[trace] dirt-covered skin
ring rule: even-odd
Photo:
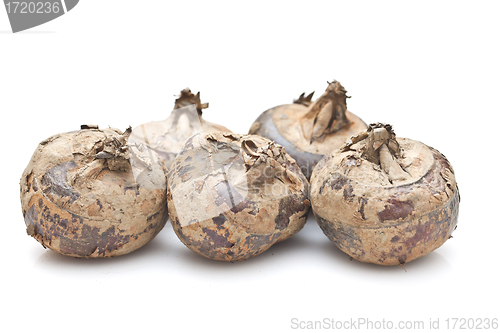
[[[308,183],[293,159],[288,156],[282,147],[267,139],[254,135],[241,135],[218,132],[197,134],[188,140],[168,173],[168,201],[169,213],[174,230],[181,241],[193,251],[208,258],[226,261],[236,261],[246,259],[260,254],[277,242],[285,240],[301,230],[305,223],[310,205],[308,198]]]
[[[449,239],[457,223],[460,197],[453,170],[446,158],[436,150],[417,141],[401,138],[396,138],[391,128],[381,124],[372,124],[368,130],[355,137],[346,145],[327,156],[318,163],[311,178],[311,201],[314,214],[322,230],[341,250],[359,261],[384,265],[395,265],[407,263],[436,249]]]
[[[360,118],[347,110],[346,102],[347,96],[344,88],[338,81],[330,83],[324,94],[312,103],[312,94],[305,97],[303,93],[293,104],[277,106],[266,111],[259,116],[250,128],[249,133],[263,136],[272,140],[284,147],[289,155],[296,160],[305,176],[309,179],[314,167],[322,157],[343,145],[347,139],[365,129],[366,125]]]
[[[208,103],[201,103],[200,97],[200,93],[194,94],[187,88],[181,91],[179,98],[176,99],[174,109],[171,114],[167,119],[160,121],[154,121],[140,125],[133,130],[129,141],[144,144],[156,152],[162,160],[167,170],[171,167],[173,161],[188,138],[197,133],[215,131],[232,132],[224,126],[206,121],[202,116],[202,110],[208,108]]]
[[[55,135],[39,144],[21,178],[21,203],[27,232],[44,246],[64,255],[79,257],[108,257],[126,254],[139,248],[151,240],[165,225],[168,215],[166,207],[166,180],[164,168],[158,156],[146,147],[126,144],[131,128],[125,132],[110,128],[102,130],[87,126],[82,126],[82,130]]]

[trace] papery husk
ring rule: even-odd
[[[351,138],[345,145],[323,158],[317,165],[311,178],[311,199],[313,212],[323,232],[331,240],[343,251],[356,260],[383,265],[395,265],[404,264],[427,254],[441,246],[450,237],[457,224],[460,197],[452,166],[440,152],[418,141],[396,137],[390,125],[382,124],[372,124],[368,129]]]
[[[267,139],[254,135],[242,135],[218,132],[197,134],[189,139],[177,157],[168,175],[168,206],[173,228],[180,240],[194,252],[211,259],[226,261],[236,261],[245,259],[261,254],[277,242],[287,239],[303,228],[310,205],[308,198],[308,183],[293,159],[286,153],[282,147]]]
[[[168,216],[166,204],[166,180],[164,167],[156,154],[144,146],[127,143],[131,128],[124,133],[119,130],[111,128],[100,130],[95,126],[83,125],[81,130],[52,136],[39,144],[21,178],[21,203],[28,234],[33,237],[44,246],[64,255],[76,257],[111,257],[129,253],[141,247],[153,239],[165,224]]]

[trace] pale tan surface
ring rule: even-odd
[[[322,141],[316,141],[310,145],[310,140],[306,133],[311,131],[312,122],[301,122],[302,126],[298,126],[299,120],[309,111],[306,106],[299,104],[290,104],[277,107],[273,114],[273,120],[283,137],[299,148],[307,152],[320,155],[324,155],[329,153],[343,145],[350,137],[358,133],[366,128],[366,124],[358,117],[349,111],[346,111],[346,116],[350,123],[347,127],[341,129],[331,135],[326,136]]]
[[[358,260],[385,265],[394,265],[408,262],[432,251],[442,245],[450,236],[456,224],[458,209],[459,195],[452,168],[444,156],[437,151],[417,141],[397,137],[396,143],[401,149],[399,158],[392,156],[390,162],[403,173],[405,179],[391,179],[392,168],[385,168],[362,157],[366,139],[334,152],[319,163],[311,178],[311,197],[312,207],[320,225],[327,236],[342,250]],[[375,155],[383,162],[382,154],[389,152],[386,143],[379,143],[380,155]]]
[[[176,159],[168,177],[169,183],[168,201],[170,218],[175,231],[183,243],[195,252],[212,259],[232,261],[244,259],[258,254],[266,250],[274,243],[285,240],[303,228],[310,203],[307,198],[308,182],[300,172],[294,161],[283,151],[282,147],[265,138],[254,135],[239,135],[228,133],[212,132],[195,135],[186,143],[186,147]],[[287,224],[282,228],[276,224],[280,214],[284,214]],[[235,244],[229,247],[216,244],[216,239],[225,244]],[[222,227],[215,223],[224,218]],[[251,240],[258,236],[267,241]]]
[[[123,237],[130,236],[130,240],[111,251],[99,253],[98,249],[89,256],[115,256],[131,252],[149,242],[162,227],[165,221],[161,222],[166,206],[166,180],[162,165],[157,155],[142,147],[135,146],[127,147],[123,150],[128,158],[96,159],[97,150],[107,140],[114,140],[122,134],[119,130],[111,129],[102,130],[85,130],[55,135],[39,144],[21,178],[21,202],[24,214],[31,209],[35,211],[38,219],[42,219],[43,214],[48,214],[54,219],[69,220],[64,228],[49,219],[43,222],[47,231],[53,224],[65,234],[65,239],[77,238],[82,235],[82,225],[103,232],[111,228]],[[50,190],[51,183],[44,182],[44,177],[51,168],[57,167],[64,163],[74,163],[74,166],[61,173],[66,191],[79,194],[75,201],[70,197]],[[37,228],[27,231],[45,246],[64,254],[72,256],[80,256],[60,248],[60,239],[58,235],[48,231],[45,236],[37,232]],[[81,218],[83,222],[75,221]]]

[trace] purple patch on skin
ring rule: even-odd
[[[412,214],[414,210],[413,204],[409,201],[402,201],[395,199],[389,199],[387,204],[384,210],[378,213],[378,216],[381,223],[387,220],[394,220],[403,219]]]

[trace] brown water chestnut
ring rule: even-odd
[[[130,139],[130,142],[142,143],[155,151],[160,157],[164,163],[167,170],[170,168],[175,157],[180,151],[183,145],[190,136],[203,131],[215,131],[232,132],[223,126],[206,121],[202,116],[202,110],[208,108],[208,103],[201,103],[200,97],[200,93],[194,94],[187,88],[181,91],[179,98],[176,99],[174,109],[169,117],[162,121],[155,121],[143,124],[133,129]]]
[[[256,135],[242,135],[218,132],[196,134],[188,140],[176,158],[168,174],[168,207],[173,228],[180,240],[193,251],[208,258],[226,261],[234,261],[246,259],[260,254],[277,242],[287,239],[303,228],[310,205],[308,198],[308,182],[293,159],[287,154],[282,147],[267,139]]]
[[[363,262],[385,265],[394,265],[403,264],[425,255],[441,246],[451,235],[456,226],[460,198],[452,166],[440,152],[420,142],[403,138],[396,138],[391,126],[379,123],[370,125],[368,129],[351,138],[345,145],[326,156],[318,163],[311,178],[311,199],[313,212],[323,232],[343,251],[353,258]]]
[[[55,135],[39,144],[21,178],[21,203],[27,232],[44,246],[62,254],[75,257],[111,257],[125,254],[135,250],[149,242],[164,226],[168,217],[166,205],[166,179],[164,167],[158,156],[143,145],[127,144],[131,128],[124,132],[111,128],[100,130],[95,126],[83,125],[81,130]]]
[[[328,85],[324,94],[311,103],[313,93],[307,96],[303,94],[292,104],[277,106],[262,113],[253,124],[249,130],[249,134],[257,134],[268,138],[283,146],[291,157],[295,159],[304,174],[309,179],[315,165],[323,156],[338,148],[348,139],[366,128],[366,124],[359,118],[347,110],[346,101],[348,97],[344,88],[339,82],[334,81]]]

